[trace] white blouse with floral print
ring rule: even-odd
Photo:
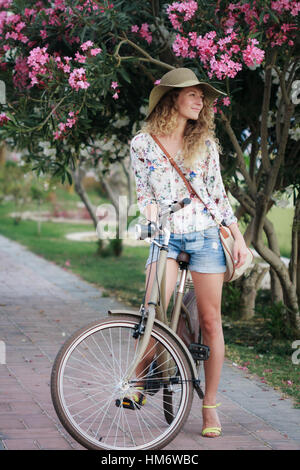
[[[168,220],[170,230],[174,233],[189,233],[203,230],[216,224],[210,212],[217,218],[228,226],[237,221],[229,202],[224,187],[220,170],[218,150],[214,141],[209,139],[205,142],[207,150],[205,158],[199,158],[194,164],[192,169],[185,166],[181,152],[176,155],[175,160],[180,169],[210,210],[209,211],[197,197],[191,199],[191,203],[181,210],[171,215]],[[155,203],[161,206],[190,196],[187,187],[178,173],[169,161],[162,150],[153,139],[150,134],[140,132],[132,139],[130,148],[131,162],[135,177],[138,207],[141,213],[145,216],[145,206]]]

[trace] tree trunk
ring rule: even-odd
[[[280,251],[277,237],[273,225],[269,219],[265,218],[264,229],[265,233],[267,237],[268,243],[269,248],[280,258]],[[275,271],[271,266],[270,270],[271,290],[271,298],[273,303],[279,302],[284,300],[283,292],[280,281]]]
[[[98,221],[94,207],[91,202],[86,191],[85,190],[82,184],[83,179],[85,175],[85,171],[81,168],[79,163],[77,168],[73,171],[73,174],[75,190],[78,195],[84,204],[90,215],[93,221],[95,228],[97,227]]]
[[[292,229],[291,250],[291,254],[289,266],[289,271],[291,282],[295,285],[297,293],[298,299],[299,304],[300,302],[300,238],[299,234],[300,230],[300,195],[299,192],[296,200],[294,216]]]
[[[241,303],[240,307],[241,317],[242,320],[246,320],[250,319],[254,316],[255,312],[255,303],[257,292],[263,279],[269,268],[267,267],[262,268],[259,264],[255,264],[250,272],[247,276],[243,276],[234,283],[241,291]]]

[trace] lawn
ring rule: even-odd
[[[127,305],[137,307],[141,304],[144,291],[145,273],[144,266],[148,251],[148,246],[124,246],[122,256],[118,257],[111,256],[101,257],[97,254],[97,242],[88,243],[68,240],[65,235],[70,233],[94,230],[94,226],[89,224],[42,222],[39,234],[37,222],[29,220],[22,220],[19,224],[15,224],[14,219],[8,215],[16,210],[11,200],[0,204],[0,233],[24,245],[34,252],[77,274],[87,281],[104,289],[104,295],[113,296]],[[226,346],[226,356],[238,367],[242,368],[251,374],[255,374],[263,383],[267,383],[294,399],[296,406],[300,406],[300,373],[299,366],[293,364],[291,358],[293,351],[291,347],[292,341],[274,342],[268,333],[266,326],[261,318],[256,318],[250,322],[239,322],[225,316],[223,320]],[[292,221],[292,209],[285,209],[273,208],[270,218],[276,227],[282,256],[290,256],[290,229]],[[75,207],[79,200],[77,195],[59,186],[56,192],[57,199],[65,209],[71,209]],[[93,191],[90,196],[94,204],[98,205],[104,201]],[[41,206],[40,210],[50,210],[52,205],[48,202]],[[36,210],[36,205],[27,205],[22,210]]]

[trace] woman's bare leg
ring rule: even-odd
[[[207,274],[195,272],[191,272],[196,296],[200,322],[203,339],[203,343],[209,346],[210,350],[210,356],[208,360],[204,362],[205,384],[205,392],[203,402],[204,405],[215,405],[217,392],[224,360],[224,341],[221,317],[221,303],[223,282],[224,274]],[[219,427],[220,425],[216,409],[209,409],[203,408],[203,429],[207,427]],[[215,433],[208,433],[208,437],[214,437]]]

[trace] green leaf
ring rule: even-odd
[[[130,76],[128,74],[125,69],[122,68],[118,70],[118,71],[124,79],[126,82],[130,84],[131,82]]]

